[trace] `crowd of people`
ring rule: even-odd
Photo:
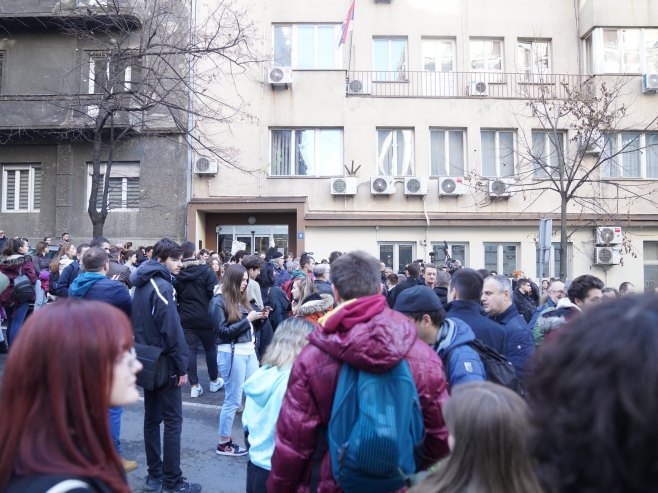
[[[631,282],[611,291],[595,275],[583,274],[570,281],[553,279],[536,284],[521,271],[508,277],[455,264],[409,263],[399,275],[366,252],[335,253],[318,263],[309,252],[296,258],[273,247],[260,255],[217,253],[163,238],[150,248],[114,245],[104,236],[75,246],[67,234],[55,249],[45,239],[32,251],[26,237],[6,238],[0,260],[0,302],[7,320],[8,359],[0,394],[0,491],[129,492],[125,474],[138,466],[121,454],[122,407],[138,400],[136,381],[144,388],[144,446],[148,473],[143,492],[199,493],[203,486],[185,479],[181,469],[182,391],[197,399],[204,393],[197,370],[197,352],[204,354],[212,393],[225,389],[218,421],[216,454],[228,457],[247,457],[247,493],[371,491],[534,493],[643,492],[654,490],[658,449],[652,418],[658,405],[652,392],[658,384],[658,298],[635,294]],[[234,420],[240,419],[245,436],[232,436]],[[155,349],[160,358],[144,359],[144,351]],[[205,490],[222,491],[218,481]]]

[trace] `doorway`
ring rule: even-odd
[[[216,243],[216,247],[218,251],[233,251],[234,242],[239,242],[245,246],[238,245],[249,254],[266,254],[272,241],[276,248],[282,252],[288,251],[288,225],[216,225],[216,231],[217,238]]]

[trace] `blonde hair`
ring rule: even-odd
[[[317,288],[314,283],[309,276],[305,276],[296,278],[292,281],[298,283],[298,289],[300,293],[298,301],[301,304],[306,298],[312,294],[317,292]]]
[[[307,337],[315,328],[313,324],[301,318],[295,317],[291,317],[279,324],[275,333],[262,359],[262,364],[279,368],[293,365],[296,358],[308,342]]]

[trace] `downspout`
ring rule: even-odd
[[[192,195],[193,165],[194,156],[193,149],[193,141],[192,134],[194,126],[193,104],[193,100],[195,88],[194,58],[190,56],[188,60],[189,79],[188,102],[188,113],[187,132],[186,136],[187,144],[186,187],[185,206],[185,228],[184,232],[185,238],[189,240],[188,236],[189,228],[189,215],[190,203]],[[190,31],[190,42],[194,46],[196,32],[197,0],[191,0]]]

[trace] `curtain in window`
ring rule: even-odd
[[[430,174],[436,176],[444,176],[446,172],[445,145],[445,131],[441,130],[433,130],[430,134],[431,169]]]
[[[513,134],[512,132],[499,132],[499,161],[500,171],[499,176],[503,177],[508,176],[514,176],[514,157]]]
[[[532,134],[532,153],[534,168],[534,177],[543,178],[549,177],[546,168],[548,164],[545,154],[545,132],[535,131]]]
[[[658,178],[658,134],[654,133],[646,134],[646,154],[647,178]]]
[[[314,174],[314,164],[313,160],[315,155],[315,140],[314,142],[315,132],[312,130],[297,130],[295,133],[296,150],[295,155],[295,175],[300,176],[308,176]]]
[[[273,57],[273,62],[275,66],[283,66],[288,67],[292,66],[291,48],[292,44],[292,26],[274,26],[274,39],[273,46],[274,50]]]
[[[378,130],[378,157],[377,162],[379,175],[384,176],[389,176],[394,175],[393,159],[393,146],[394,130]]]
[[[603,134],[604,141],[603,156],[604,161],[601,165],[601,176],[607,178],[620,176],[620,168],[617,162],[621,156],[617,156],[617,139],[616,134]]]
[[[495,162],[496,158],[495,153],[495,131],[481,131],[482,159],[482,175],[488,177],[496,177],[496,167]]]
[[[411,130],[396,130],[397,138],[397,154],[398,174],[401,176],[414,176],[413,153],[413,134]]]
[[[455,177],[464,176],[464,135],[463,131],[449,131],[449,162],[448,175]]]
[[[290,158],[291,150],[291,140],[292,132],[289,130],[272,130],[271,135],[272,142],[271,159],[271,175],[276,176],[284,176],[292,174]]]
[[[637,178],[641,177],[640,158],[640,137],[638,133],[622,133],[622,157],[621,161],[623,164],[622,176],[625,177]]]

